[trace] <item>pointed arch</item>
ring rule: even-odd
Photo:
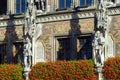
[[[44,62],[45,60],[45,48],[43,42],[42,42],[39,40],[36,41],[35,50],[35,63],[40,62]]]

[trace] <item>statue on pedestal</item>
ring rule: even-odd
[[[103,66],[104,62],[104,52],[105,54],[104,50],[105,52],[104,48],[105,49],[104,45],[105,41],[105,38],[104,38],[102,33],[99,31],[98,30],[95,34],[95,35],[93,43],[93,53],[94,59],[96,66]]]
[[[98,73],[98,80],[103,80],[102,73],[104,63],[105,59],[105,56],[106,52],[105,54],[106,49],[105,51],[106,47],[105,49],[106,43],[105,45],[107,38],[107,34],[109,30],[110,19],[111,19],[109,16],[108,12],[108,8],[112,6],[116,6],[110,1],[106,0],[98,0],[99,4],[98,2],[98,6],[95,14],[97,15],[95,17],[96,19],[95,31],[94,36],[92,47],[93,45],[93,56],[96,68],[96,72]]]
[[[26,38],[26,44],[24,46],[24,71],[29,71],[28,68],[29,70],[32,64],[31,59],[32,53],[31,52],[31,48],[32,46],[30,41],[29,38]]]

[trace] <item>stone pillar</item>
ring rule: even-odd
[[[55,11],[58,7],[58,0],[48,0],[48,7],[50,7],[50,10],[51,12]]]
[[[33,36],[32,41],[32,64],[35,64],[35,38]]]
[[[24,29],[23,33],[24,31],[24,74],[25,80],[29,80],[29,74],[31,70],[32,65],[35,63],[35,43],[36,31],[37,33],[36,29],[37,31],[36,27],[37,29],[36,22],[36,11],[37,11],[34,4],[34,0],[27,0],[27,8],[25,16],[25,22],[24,26],[25,24],[23,31]],[[42,1],[44,0],[40,0]]]
[[[102,72],[102,67],[97,67],[97,68],[96,72],[97,70],[98,80],[104,80],[104,78]]]
[[[50,6],[51,8],[50,1],[52,0],[46,0],[46,12],[50,12]]]
[[[71,8],[74,8],[75,6],[75,1],[73,0],[71,0]]]
[[[7,0],[7,14],[14,14],[15,12],[15,5],[16,7],[15,2],[17,0]]]
[[[16,3],[16,0],[12,0],[11,7],[11,12],[13,15],[16,11],[15,6],[16,6],[15,1]]]
[[[10,4],[11,0],[7,0],[7,11],[8,15],[10,11]]]
[[[115,0],[115,3],[120,3],[120,0]]]

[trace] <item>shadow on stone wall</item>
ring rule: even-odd
[[[70,53],[70,60],[76,60],[77,58],[77,36],[81,34],[81,29],[80,31],[81,27],[79,23],[79,18],[77,14],[77,12],[73,12],[72,15],[72,19],[70,21],[70,27],[71,27],[69,31],[70,39],[70,50],[71,48]]]
[[[15,57],[17,53],[13,50],[16,50],[13,48],[16,48],[12,46],[14,46],[14,41],[15,43],[17,39],[18,41],[18,36],[15,30],[16,30],[16,27],[14,23],[14,16],[10,14],[9,16],[9,20],[7,22],[6,30],[5,35],[5,39],[4,40],[6,43],[6,52],[5,56],[6,54],[5,63],[13,63],[14,61],[14,57]]]

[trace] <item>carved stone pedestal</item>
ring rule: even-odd
[[[26,68],[28,69],[24,70],[24,80],[31,80],[29,79],[30,69]]]
[[[96,80],[104,80],[104,77],[102,71],[103,67],[101,66],[97,66],[96,69],[97,67],[96,71],[98,76],[98,79]]]

